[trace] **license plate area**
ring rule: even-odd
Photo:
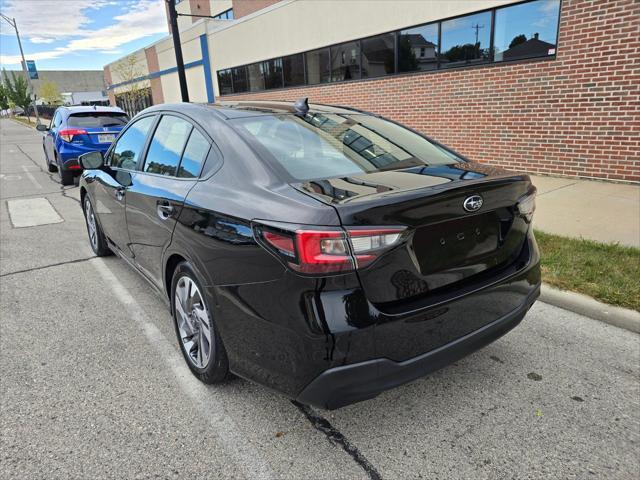
[[[112,143],[115,139],[115,135],[113,134],[98,134],[98,142],[101,143]]]
[[[413,243],[414,251],[423,275],[440,272],[476,264],[479,260],[496,254],[504,236],[504,219],[494,211],[479,215],[475,215],[429,225],[419,228],[414,235]]]

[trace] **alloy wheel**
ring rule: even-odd
[[[87,198],[85,201],[85,213],[87,224],[89,238],[92,246],[94,250],[98,250],[98,240],[97,227],[95,217],[90,200]]]
[[[174,305],[178,329],[181,342],[189,360],[197,368],[204,368],[208,365],[212,348],[212,340],[211,323],[208,312],[199,288],[189,276],[182,276],[178,281],[175,288]]]

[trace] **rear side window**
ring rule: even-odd
[[[201,171],[202,167],[210,148],[210,144],[198,130],[193,129],[183,154],[178,173],[178,177],[187,178],[191,178],[198,177]]]
[[[98,127],[123,126],[127,124],[128,118],[126,114],[114,112],[85,112],[73,114],[66,120],[69,127],[83,127],[87,128]]]
[[[125,169],[134,170],[144,147],[148,132],[154,121],[155,117],[151,116],[138,120],[127,129],[118,140],[114,148],[111,157],[111,166]]]
[[[268,160],[276,163],[296,180],[307,180],[356,175],[360,173],[402,169],[411,167],[454,164],[463,160],[412,131],[387,120],[365,114],[334,114],[314,113],[303,117],[290,114],[241,118],[233,121],[241,135]]]
[[[144,167],[145,172],[169,176],[175,176],[180,160],[183,151],[192,129],[192,125],[188,122],[180,118],[168,115],[164,115],[161,119],[156,129],[149,147]]]

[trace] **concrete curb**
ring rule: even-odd
[[[588,296],[581,294],[557,289],[543,283],[541,290],[540,301],[598,320],[611,325],[631,331],[636,333],[640,333],[640,312],[610,305],[600,302]]]

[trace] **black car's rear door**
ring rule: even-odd
[[[210,146],[204,135],[186,118],[170,114],[164,114],[160,119],[151,138],[144,161],[139,162],[138,169],[127,192],[126,215],[131,247],[134,253],[136,265],[158,286],[162,286],[162,263],[163,253],[170,243],[175,225],[187,195],[197,180]]]

